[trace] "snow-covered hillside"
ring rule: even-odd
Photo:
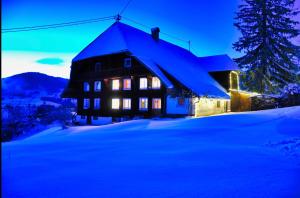
[[[295,198],[300,196],[300,106],[282,109],[245,113],[231,114],[192,119],[138,120],[103,126],[94,126],[74,127],[64,130],[53,128],[21,141],[10,142],[2,144],[2,197],[154,197],[270,197]]]

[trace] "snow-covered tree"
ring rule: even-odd
[[[300,11],[294,10],[294,4],[295,0],[244,0],[243,4],[239,6],[239,10],[235,19],[236,21],[235,25],[242,35],[237,42],[233,44],[234,49],[245,54],[236,60],[243,72],[242,79],[249,90],[264,93],[273,92],[278,90],[278,88],[282,88],[287,84],[296,81],[296,74],[299,70],[299,55],[300,47],[295,45],[291,41],[291,39],[299,35],[299,30],[296,29],[296,25],[300,22],[293,20],[293,17],[297,15]]]

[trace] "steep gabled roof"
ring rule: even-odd
[[[238,66],[228,55],[224,54],[222,55],[209,56],[203,57],[199,57],[199,62],[202,68],[209,72],[224,71],[231,71],[235,70],[235,71],[239,70]]]
[[[85,59],[110,54],[128,51],[145,65],[146,63],[149,69],[153,72],[164,82],[168,84],[165,79],[167,79],[160,70],[160,68],[172,76],[197,95],[204,96],[222,98],[229,98],[229,97],[224,88],[220,85],[209,75],[207,71],[202,68],[198,57],[185,49],[160,39],[158,40],[154,40],[151,35],[140,30],[120,22],[116,22],[111,26],[78,54],[72,61],[75,62]]]

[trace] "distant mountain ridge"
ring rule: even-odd
[[[34,72],[29,72],[27,73],[23,73],[1,79],[2,83],[2,98],[6,99],[13,98],[18,98],[39,97],[43,96],[45,97],[50,96],[55,97],[59,97],[61,93],[68,83],[68,79],[57,77],[50,76],[45,74]]]

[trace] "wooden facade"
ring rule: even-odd
[[[80,115],[87,116],[89,123],[93,116],[100,117],[110,116],[111,117],[128,117],[141,116],[146,117],[159,116],[165,114],[166,110],[166,89],[163,83],[160,81],[160,88],[152,88],[152,78],[157,76],[151,72],[147,68],[128,53],[122,53],[118,54],[115,54],[93,58],[73,63],[71,67],[71,74],[68,87],[63,94],[63,97],[77,98],[77,113]],[[140,111],[139,104],[139,98],[148,98],[148,108]],[[139,79],[145,77],[147,78],[147,89],[141,90],[139,86]],[[123,90],[123,79],[131,79],[131,90]],[[131,109],[123,109],[123,98],[127,98],[131,99]],[[153,109],[152,99],[160,99],[161,103],[161,109]],[[120,99],[120,104],[119,109],[112,109],[112,99],[114,98]],[[119,79],[119,90],[112,90],[112,80]],[[101,90],[96,92],[94,86],[96,81],[101,81]],[[95,110],[94,106],[94,99],[100,99],[100,108]],[[124,67],[124,61],[130,59],[131,63],[131,67]],[[89,108],[84,109],[84,99],[89,99]],[[89,91],[84,91],[84,83],[89,83]]]

